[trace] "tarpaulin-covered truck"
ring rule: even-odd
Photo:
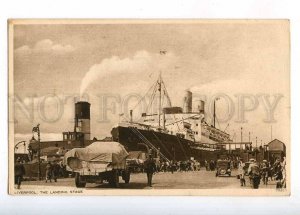
[[[130,177],[130,173],[127,168],[126,163],[126,158],[128,154],[124,147],[120,143],[116,142],[102,142],[98,141],[93,143],[85,148],[75,148],[67,152],[64,157],[64,162],[67,170],[75,173],[75,181],[76,187],[85,187],[87,183],[103,183],[103,181],[107,181],[111,186],[115,187],[119,187],[119,176],[121,176],[125,183],[129,183]]]

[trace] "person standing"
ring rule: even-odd
[[[16,161],[15,168],[14,166],[15,170],[14,168],[15,172],[15,185],[17,185],[17,189],[20,189],[22,180],[23,179],[23,175],[25,175],[25,168],[23,164],[21,163],[21,159],[18,157]]]
[[[255,159],[249,159],[250,163],[248,168],[248,172],[250,181],[250,183],[253,187],[254,188],[256,187],[255,183],[258,182],[257,189],[260,182],[261,175],[260,173],[260,169],[258,165],[258,164]]]
[[[210,171],[214,171],[215,169],[214,161],[212,159],[209,164],[209,167]]]
[[[65,178],[65,173],[64,168],[65,168],[62,161],[60,161],[59,164],[59,176],[63,178],[64,176]]]
[[[283,157],[283,160],[281,164],[282,166],[282,170],[283,178],[282,187],[285,188],[286,188],[286,157]]]
[[[145,162],[145,169],[147,176],[148,186],[152,187],[152,179],[154,172],[155,174],[156,168],[156,167],[154,159],[153,159],[151,154],[149,154],[149,156],[147,160]]]
[[[51,162],[48,162],[46,166],[46,184],[48,180],[49,180],[51,184],[52,172],[52,167]]]
[[[58,163],[54,161],[53,165],[52,166],[52,177],[54,180],[54,182],[57,182],[57,179],[59,175],[60,167]]]
[[[209,165],[207,160],[205,160],[205,165],[206,171],[209,171]]]
[[[280,188],[284,187],[282,186],[283,182],[282,184],[283,180],[283,172],[282,163],[280,162],[280,158],[277,158],[273,166],[275,167],[273,167],[275,174],[274,176],[276,181],[277,181],[276,186],[276,188]]]
[[[175,161],[172,160],[171,163],[171,168],[170,166],[171,170],[172,175],[173,174],[175,170]]]
[[[246,186],[245,176],[245,172],[244,167],[245,169],[245,163],[241,162],[243,161],[241,159],[239,162],[238,168],[238,172],[240,180],[241,187],[242,186]]]
[[[263,182],[265,185],[268,185],[268,178],[269,168],[267,160],[263,160],[262,164],[261,165],[261,170],[262,174]]]

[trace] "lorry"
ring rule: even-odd
[[[130,179],[130,173],[127,167],[126,162],[126,158],[128,154],[123,145],[117,142],[107,142],[97,141],[84,148],[74,148],[66,153],[64,156],[64,163],[66,166],[66,170],[75,173],[75,183],[76,187],[81,188],[85,187],[87,183],[102,183],[105,181],[109,183],[113,187],[119,187],[119,177],[121,176],[125,183],[129,183]]]

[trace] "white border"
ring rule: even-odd
[[[9,21],[9,72],[9,95],[14,94],[14,55],[12,51],[14,46],[14,25],[39,25],[44,24],[51,25],[70,24],[76,25],[93,24],[97,25],[110,24],[120,25],[121,24],[136,24],[141,23],[150,25],[159,23],[162,24],[183,24],[185,25],[206,23],[211,24],[224,24],[228,23],[233,24],[249,24],[253,25],[258,24],[275,24],[284,26],[283,33],[285,29],[289,41],[289,20],[265,20],[259,19],[237,20],[227,19],[225,20],[191,19],[133,19],[71,19],[11,19]],[[279,191],[275,189],[269,190],[265,190],[261,189],[257,190],[225,189],[161,189],[147,190],[125,189],[117,189],[85,190],[82,195],[106,195],[104,196],[119,195],[123,196],[126,195],[153,196],[188,196],[200,195],[205,196],[237,196],[235,195],[244,196],[282,196],[290,195],[290,142],[286,142],[287,166],[287,189]],[[14,138],[14,123],[9,123],[9,193],[13,195],[18,195],[14,187],[13,168],[13,160],[14,148],[12,143]],[[14,109],[13,100],[9,99],[9,118],[10,122],[14,121]],[[286,75],[289,77],[289,66],[288,66]],[[287,58],[290,59],[289,52]],[[73,195],[69,193],[68,195]]]
[[[134,1],[86,1],[81,2],[69,1],[35,1],[31,0],[23,1],[12,1],[0,2],[0,31],[1,39],[0,70],[3,74],[0,79],[1,105],[0,113],[2,122],[0,126],[2,145],[0,149],[0,214],[31,214],[40,213],[44,214],[65,213],[80,214],[84,212],[90,214],[102,213],[143,214],[163,213],[176,214],[200,214],[216,213],[229,214],[237,213],[246,214],[260,213],[267,214],[300,214],[300,172],[297,168],[300,162],[299,135],[299,97],[297,92],[300,92],[299,86],[300,56],[300,19],[299,6],[296,1],[260,0],[250,1],[246,0],[242,1],[217,1],[213,0],[201,1],[174,0],[170,1],[155,0],[147,1],[138,0]],[[7,22],[7,18],[211,18],[270,18],[274,19],[287,18],[291,20],[291,87],[292,91],[291,98],[292,108],[291,112],[292,134],[292,182],[292,195],[288,197],[161,197],[53,197],[18,197],[8,196],[7,191],[8,156],[7,138]]]

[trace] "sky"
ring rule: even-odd
[[[138,98],[143,97],[161,73],[173,105],[182,107],[185,90],[192,90],[195,101],[201,99],[206,101],[206,119],[211,122],[212,102],[215,97],[221,97],[216,103],[217,117],[217,126],[235,137],[236,141],[240,140],[240,128],[243,127],[243,137],[248,140],[250,131],[250,140],[254,141],[256,135],[264,144],[271,140],[271,125],[272,127],[272,138],[278,138],[289,145],[290,138],[289,31],[287,21],[241,21],[185,23],[139,23],[71,24],[49,24],[15,25],[13,38],[14,46],[14,60],[13,67],[14,93],[9,95],[15,105],[15,141],[28,140],[32,135],[31,130],[37,123],[41,124],[42,140],[62,139],[61,131],[73,131],[74,102],[80,99],[91,102],[91,137],[103,138],[110,135],[111,128],[119,122],[121,113],[127,114],[138,102]],[[268,111],[275,100],[274,121],[268,119]],[[141,111],[134,111],[134,117],[138,117]],[[244,120],[240,120],[244,109]],[[160,51],[167,51],[163,55]]]

